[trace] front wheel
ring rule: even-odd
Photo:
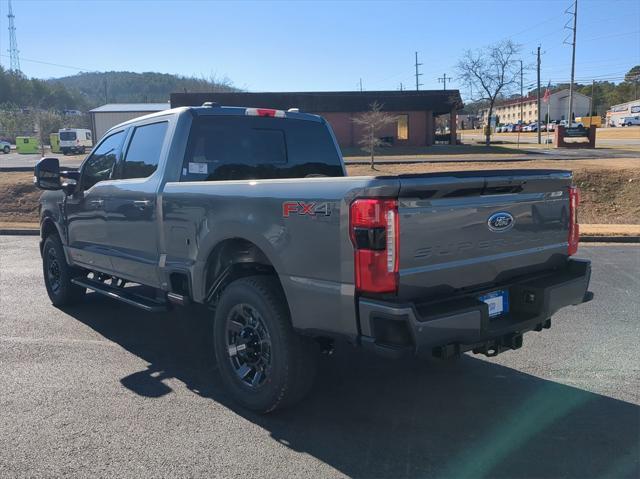
[[[293,330],[287,305],[281,287],[275,278],[267,276],[253,276],[236,280],[225,289],[216,308],[214,327],[214,343],[216,359],[223,381],[233,398],[244,407],[260,413],[267,413],[293,404],[301,399],[311,388],[315,374],[319,347],[312,339],[300,336]]]
[[[59,239],[56,235],[50,235],[45,241],[43,248],[43,266],[44,280],[48,295],[53,305],[59,307],[73,304],[81,300],[87,290],[72,283],[71,280],[74,276],[78,276],[81,273],[67,264],[62,245]]]
[[[7,144],[6,146],[4,146],[3,150],[4,154],[9,154],[10,152],[10,148]]]

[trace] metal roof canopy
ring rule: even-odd
[[[266,92],[258,93],[236,92],[182,93],[171,93],[170,98],[171,108],[186,106],[200,106],[205,102],[216,102],[222,106],[238,106],[281,109],[298,108],[302,111],[315,113],[330,112],[361,112],[369,110],[372,103],[376,101],[381,104],[384,111],[433,111],[435,115],[447,113],[453,110],[462,108],[463,104],[458,90],[422,90],[418,91],[377,91],[311,92]]]
[[[166,110],[171,108],[169,103],[113,103],[109,104],[106,104],[89,111],[92,113],[108,112],[113,113],[136,112],[154,112]]]

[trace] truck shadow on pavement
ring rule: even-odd
[[[90,293],[85,304],[65,310],[70,315],[149,363],[148,368],[121,379],[122,385],[140,396],[155,398],[173,392],[162,379],[175,377],[195,393],[221,403],[269,432],[273,439],[294,450],[313,456],[344,474],[355,477],[523,477],[639,477],[640,407],[629,403],[529,375],[513,369],[468,356],[453,362],[389,361],[344,347],[322,360],[315,385],[310,395],[295,408],[266,416],[255,415],[236,406],[226,395],[213,362],[210,312],[191,308],[164,314],[147,314]]]

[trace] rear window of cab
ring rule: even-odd
[[[181,174],[181,181],[210,181],[279,178],[299,178],[311,176],[344,176],[340,157],[327,126],[323,123],[305,120],[278,118],[221,116],[195,117],[191,131]]]

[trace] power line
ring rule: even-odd
[[[70,69],[74,70],[88,72],[95,71],[97,70],[86,68],[82,68],[74,66],[60,64],[49,62],[21,57],[21,61],[30,63],[34,63]],[[1,57],[9,58],[11,56],[3,54],[0,54],[0,58]]]
[[[628,32],[616,33],[599,36],[589,38],[582,40],[585,41],[589,41],[602,39],[607,38],[622,36],[630,35],[634,35],[640,33],[640,30],[636,30],[634,31]]]

